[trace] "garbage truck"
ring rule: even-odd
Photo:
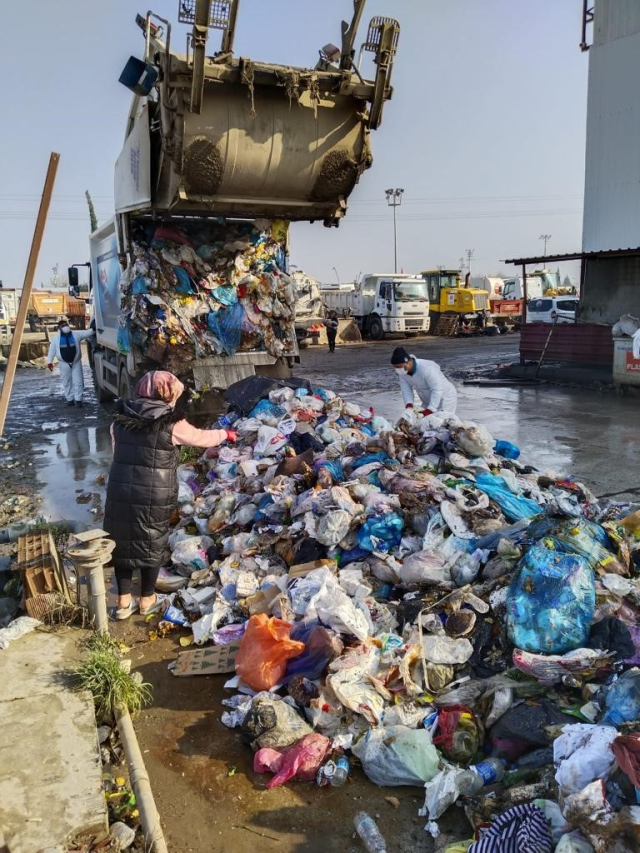
[[[341,46],[325,45],[315,68],[299,68],[236,57],[233,48],[239,1],[179,0],[178,21],[190,27],[185,55],[172,50],[177,35],[170,22],[151,12],[135,20],[145,36],[143,56],[130,58],[119,80],[133,92],[123,148],[115,167],[115,216],[92,234],[90,240],[96,336],[92,365],[99,400],[129,395],[137,377],[150,368],[167,368],[179,373],[195,390],[220,389],[251,374],[289,375],[297,352],[294,324],[295,289],[288,275],[288,224],[294,221],[320,222],[335,227],[346,214],[348,196],[372,161],[370,136],[380,126],[384,104],[392,97],[391,76],[400,30],[397,20],[379,16],[372,18],[358,56],[371,52],[375,71],[371,80],[361,74],[355,44],[366,0],[353,0],[352,20],[342,22]],[[222,30],[222,44],[214,53],[206,49],[210,29]]]
[[[335,310],[341,317],[353,317],[357,322],[361,333],[375,340],[381,340],[388,334],[403,334],[408,337],[429,332],[430,323],[429,302],[426,283],[420,275],[384,274],[364,274],[360,281],[349,288],[326,288],[321,291],[323,300],[328,309]]]

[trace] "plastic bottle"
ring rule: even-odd
[[[606,711],[600,724],[617,727],[623,723],[636,720],[640,715],[640,669],[634,668],[623,675],[611,686],[606,696]]]
[[[330,783],[332,787],[341,787],[346,783],[349,773],[350,767],[348,759],[346,756],[342,755],[335,760],[335,770],[330,779]]]
[[[457,786],[461,794],[465,796],[472,796],[479,792],[485,785],[489,785],[502,779],[505,772],[505,766],[504,762],[497,758],[492,757],[475,765],[471,766],[459,776],[456,779]]]
[[[230,410],[225,414],[220,417],[214,424],[214,428],[219,429],[230,429],[233,424],[238,420],[240,416],[238,412],[233,410]]]
[[[354,824],[356,831],[360,837],[368,853],[387,853],[387,848],[386,843],[375,822],[366,812],[358,812],[354,819]]]

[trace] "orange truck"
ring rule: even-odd
[[[30,330],[34,332],[49,326],[54,326],[64,317],[68,318],[72,327],[83,329],[87,326],[87,313],[86,300],[70,296],[64,292],[41,290],[37,289],[32,291],[27,312],[27,320]],[[8,313],[10,326],[15,327],[21,293],[17,290],[3,288],[0,292],[3,304]]]

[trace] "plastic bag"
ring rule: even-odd
[[[392,512],[369,517],[357,531],[357,541],[359,546],[368,551],[379,551],[385,553],[400,544],[404,522],[400,516]]]
[[[543,699],[538,703],[519,703],[504,713],[490,730],[490,737],[494,750],[494,755],[498,755],[510,761],[514,760],[532,747],[543,747],[548,745],[549,739],[546,731],[546,727],[566,724],[573,719],[562,712],[548,700]]]
[[[300,781],[314,781],[319,768],[324,761],[331,748],[331,743],[330,739],[320,734],[313,734],[305,736],[293,745],[281,752],[270,748],[261,748],[254,756],[254,772],[261,773],[268,771],[276,774],[265,784],[268,789],[284,784],[294,778]]]
[[[563,795],[566,796],[580,792],[590,783],[598,779],[603,780],[607,778],[615,763],[615,758],[611,746],[618,733],[613,727],[582,724],[566,725],[562,733],[554,742],[554,759],[557,769],[555,777]]]
[[[269,690],[281,681],[285,674],[287,661],[301,654],[304,650],[304,644],[290,639],[291,624],[273,617],[269,618],[266,614],[258,614],[250,618],[236,657],[236,672],[247,685],[256,691]]]
[[[601,721],[602,726],[619,726],[624,723],[637,720],[640,716],[640,669],[634,668],[624,673],[609,689],[606,696],[606,712]]]
[[[180,573],[186,573],[190,575],[193,571],[209,568],[209,560],[207,556],[207,551],[215,542],[208,536],[205,535],[201,536],[188,536],[183,538],[178,541],[173,550],[171,556],[172,563],[177,566]]]
[[[509,639],[518,647],[527,651],[561,654],[586,645],[595,608],[595,587],[593,574],[585,560],[577,556],[561,554],[535,545],[525,555],[519,565],[518,572],[509,586],[506,602],[507,627]]]
[[[593,569],[601,565],[610,573],[619,562],[614,555],[615,548],[606,530],[599,525],[584,518],[571,518],[551,516],[544,516],[534,520],[529,529],[529,535],[535,539],[550,538],[555,549],[566,553],[575,554],[585,559]]]
[[[496,502],[509,521],[515,521],[540,514],[543,510],[535,501],[521,496],[514,495],[503,478],[484,472],[477,474],[475,482],[476,487],[487,494],[492,500]]]
[[[215,312],[210,312],[207,319],[208,328],[220,342],[226,354],[232,356],[240,345],[244,315],[244,309],[241,303],[236,302]],[[231,293],[236,294],[232,288],[227,288]]]
[[[329,512],[320,519],[317,524],[315,538],[323,545],[330,547],[337,545],[343,540],[349,531],[351,523],[351,515],[345,510],[340,509]]]
[[[319,679],[324,673],[328,664],[342,653],[344,647],[340,638],[317,623],[307,630],[304,621],[293,625],[290,635],[292,639],[304,642],[305,646],[304,651],[297,657],[288,661],[285,676],[282,682],[287,683],[293,678],[299,675],[303,675],[312,680]]]
[[[441,833],[435,821],[457,800],[460,794],[457,784],[457,779],[462,772],[459,768],[445,762],[441,770],[433,777],[431,781],[425,784],[425,799],[423,807],[419,811],[420,816],[429,818],[429,822],[425,828],[435,839]]]
[[[263,425],[258,431],[258,435],[255,447],[255,452],[260,455],[265,456],[273,456],[282,448],[286,445],[288,440],[287,436],[274,427]]]
[[[565,834],[561,837],[555,849],[555,853],[593,853],[594,849],[579,831]]]
[[[519,670],[536,679],[544,686],[549,686],[559,683],[565,675],[578,675],[592,671],[605,666],[610,662],[607,654],[595,649],[585,648],[580,648],[563,655],[543,655],[526,652],[520,649],[515,649],[513,653],[513,663]]]
[[[493,449],[496,454],[508,459],[512,459],[513,460],[518,459],[521,453],[520,449],[516,445],[504,440],[496,440]]]
[[[291,704],[292,700],[281,699],[277,696],[260,694],[253,699],[251,706],[242,723],[242,733],[250,742],[254,749],[263,748],[283,749],[295,743],[305,736],[312,734],[311,728]]]
[[[319,569],[309,573],[296,589],[296,593],[301,586],[308,588],[320,584],[319,588],[310,600],[305,611],[309,618],[317,618],[324,624],[338,633],[351,634],[363,642],[369,635],[369,625],[364,615],[344,592],[337,581],[327,569]]]
[[[446,585],[451,583],[451,577],[445,566],[445,561],[441,554],[434,551],[416,551],[405,559],[399,572],[402,582],[406,584],[425,584]]]
[[[0,629],[0,650],[6,649],[14,640],[18,639],[34,630],[42,624],[39,620],[26,616],[22,616],[15,619],[6,627]]]
[[[364,773],[376,784],[382,786],[422,785],[432,780],[438,771],[439,755],[433,744],[430,733],[425,729],[411,729],[404,726],[394,726],[386,728],[381,726],[376,728],[372,728],[352,747],[352,751],[362,762]]]
[[[458,431],[455,437],[455,441],[463,452],[471,457],[482,457],[490,453],[494,446],[494,439],[486,428],[481,425],[471,425]]]

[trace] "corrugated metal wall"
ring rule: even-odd
[[[635,247],[640,246],[640,0],[595,0],[594,42],[589,53],[589,75],[583,250],[588,251]]]

